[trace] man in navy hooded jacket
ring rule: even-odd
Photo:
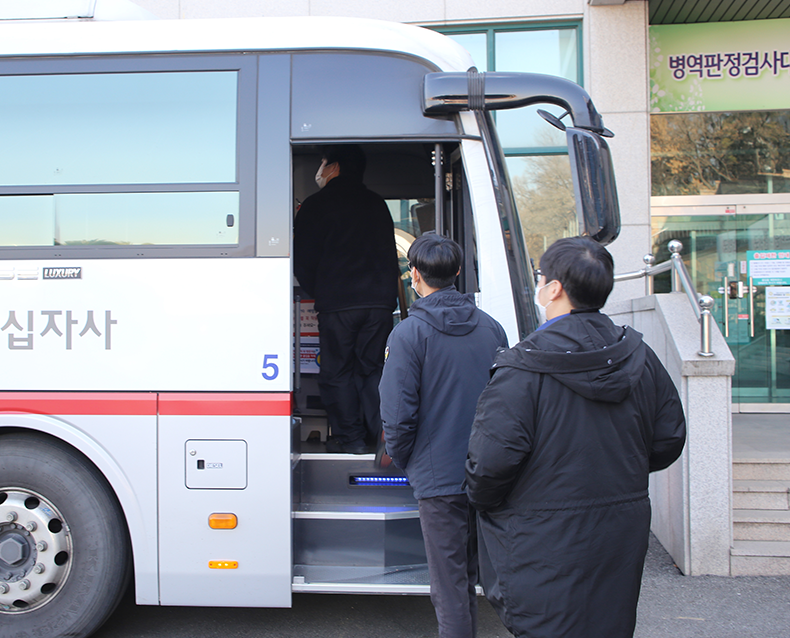
[[[508,346],[503,328],[495,320],[476,307],[472,295],[459,293],[453,284],[460,271],[462,251],[453,240],[436,235],[424,235],[413,242],[408,254],[413,286],[420,297],[410,308],[409,317],[398,325],[389,337],[380,389],[382,418],[387,452],[397,467],[405,470],[419,504],[420,518],[428,562],[432,601],[436,610],[440,638],[473,638],[476,631],[477,607],[475,587],[477,583],[477,550],[475,517],[464,491],[464,468],[469,437],[477,400],[489,377],[489,370],[498,349]]]

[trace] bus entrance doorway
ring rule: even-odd
[[[384,592],[406,588],[416,593],[428,593],[428,574],[416,502],[405,474],[393,466],[384,468],[377,467],[374,439],[367,454],[326,453],[327,436],[332,434],[317,382],[321,363],[317,317],[312,300],[294,278],[294,299],[299,329],[294,346],[299,353],[295,373],[295,445],[297,453],[293,481],[295,493],[294,520],[294,591],[345,591]],[[417,142],[360,144],[367,161],[363,183],[385,200],[393,223],[398,266],[398,304],[392,315],[393,327],[408,316],[408,309],[417,297],[411,285],[407,254],[412,242],[424,233],[441,232],[456,239],[465,249],[465,264],[456,286],[463,291],[477,291],[474,242],[468,193],[464,196],[465,182],[458,143]],[[297,217],[301,203],[318,189],[314,177],[324,151],[321,144],[293,147],[293,179],[294,207]]]

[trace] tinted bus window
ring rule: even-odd
[[[234,192],[206,192],[170,193],[106,193],[68,194],[0,197],[0,246],[12,247],[129,245],[133,246],[156,245],[234,245],[238,243],[238,228],[236,217],[239,206],[239,194]]]
[[[256,58],[236,56],[169,56],[131,57],[122,56],[103,59],[0,60],[0,136],[4,139],[0,156],[0,247],[5,258],[76,258],[192,256],[244,256],[254,254],[255,176]]]
[[[0,154],[0,185],[148,184],[167,183],[232,182],[236,181],[237,72],[219,72],[88,74],[16,76],[0,77],[0,132],[4,147],[15,152]]]

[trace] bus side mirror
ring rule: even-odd
[[[568,144],[568,149],[575,194],[576,205],[581,234],[589,237],[602,245],[607,245],[616,239],[620,231],[620,214],[610,150],[605,140],[595,132],[570,126],[566,131]]]

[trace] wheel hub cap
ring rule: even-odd
[[[28,612],[42,606],[55,597],[68,577],[72,556],[71,536],[66,522],[55,507],[40,495],[24,488],[0,488],[0,614]]]

